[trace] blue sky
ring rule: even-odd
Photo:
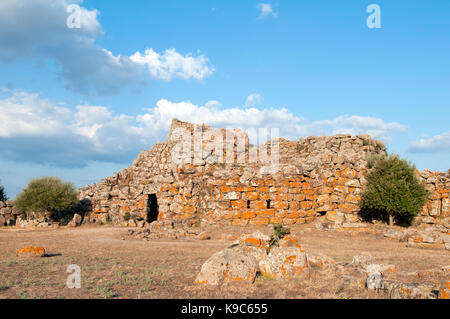
[[[0,4],[0,180],[12,199],[32,178],[46,175],[59,176],[80,186],[97,181],[129,165],[139,152],[165,139],[172,117],[222,127],[280,127],[282,135],[293,140],[302,136],[341,133],[370,134],[386,143],[390,152],[398,153],[414,162],[418,168],[444,171],[450,168],[450,89],[450,1],[386,1],[233,1],[138,1],[2,0]],[[77,3],[82,11],[80,29],[68,29],[66,6]],[[376,3],[381,9],[381,28],[368,29],[366,7]]]

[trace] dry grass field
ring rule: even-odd
[[[366,290],[364,284],[366,276],[354,270],[350,281],[344,273],[336,273],[333,269],[323,270],[313,268],[311,279],[302,281],[291,280],[279,281],[258,277],[253,285],[240,283],[217,287],[195,286],[193,282],[203,263],[214,253],[228,246],[230,241],[222,238],[230,234],[238,235],[250,233],[258,229],[269,235],[271,231],[268,227],[226,228],[209,229],[211,240],[203,241],[191,239],[175,240],[146,240],[129,237],[126,229],[107,226],[83,226],[78,228],[32,229],[0,228],[0,298],[277,298],[384,298],[382,294]],[[317,230],[310,224],[291,227],[291,232],[298,237],[303,249],[308,253],[323,253],[338,262],[351,262],[354,256],[364,252],[370,252],[379,263],[396,265],[398,271],[387,274],[389,279],[438,285],[446,278],[431,274],[420,276],[410,273],[450,265],[450,252],[443,250],[427,250],[405,247],[405,244],[373,234],[362,234],[358,236],[350,236],[341,232],[325,232]],[[81,267],[81,289],[70,289],[66,286],[67,266],[75,263]],[[25,246],[44,246],[47,254],[44,258],[25,258],[16,256],[15,251]]]

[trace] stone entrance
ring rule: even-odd
[[[150,223],[154,221],[158,220],[158,216],[159,212],[158,208],[159,208],[156,194],[149,194],[148,197],[147,208],[148,206],[147,217],[147,222]]]

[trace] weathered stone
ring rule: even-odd
[[[365,269],[367,267],[370,265],[375,263],[375,259],[374,258],[370,253],[366,252],[362,252],[361,254],[353,257],[352,264],[356,266],[359,266]]]
[[[216,285],[221,285],[225,283],[236,282],[246,282],[253,283],[255,279],[258,268],[257,260],[251,256],[242,251],[241,247],[237,246],[232,248],[228,248],[217,253],[212,256],[203,264],[200,272],[195,280],[195,284]]]
[[[300,248],[294,247],[273,247],[270,251],[266,258],[262,259],[259,263],[259,267],[262,275],[272,278],[280,279],[285,278],[305,279],[309,279],[310,275],[310,268],[306,254]]]
[[[70,223],[68,224],[71,226],[80,226],[82,222],[82,216],[78,214],[74,214],[74,216]]]
[[[44,257],[45,255],[45,249],[42,247],[33,247],[29,246],[31,247],[25,247],[16,250],[16,254],[21,257]]]
[[[207,232],[203,232],[199,234],[198,234],[196,238],[200,240],[206,240],[210,239],[210,237]]]
[[[331,258],[327,256],[320,254],[307,254],[307,257],[310,264],[314,266],[319,268],[324,269],[332,267],[336,265],[335,261]]]
[[[377,264],[370,264],[372,265],[368,265],[365,269],[367,271],[368,275],[366,282],[366,286],[367,288],[372,290],[381,288],[382,279],[382,275],[380,266]]]
[[[382,280],[381,285],[381,290],[385,292],[391,299],[436,299],[439,293],[431,286],[423,284],[409,283],[404,283],[386,280]]]

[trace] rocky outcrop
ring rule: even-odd
[[[235,281],[253,283],[257,274],[273,279],[297,279],[301,280],[310,278],[310,267],[306,253],[300,247],[297,241],[294,237],[289,236],[279,241],[277,245],[270,246],[270,238],[259,232],[256,232],[250,235],[243,236],[229,247],[215,254],[203,264],[200,272],[195,280],[195,284],[218,285]]]

